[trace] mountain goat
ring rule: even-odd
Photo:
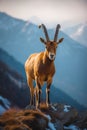
[[[34,96],[35,94],[36,108],[40,105],[41,89],[41,87],[45,81],[47,83],[46,92],[46,103],[48,107],[50,103],[49,95],[50,93],[50,85],[51,87],[53,77],[55,73],[55,68],[54,61],[56,56],[56,52],[58,44],[62,42],[64,38],[62,38],[58,40],[57,41],[57,37],[59,30],[60,26],[59,24],[57,25],[54,37],[54,40],[50,40],[48,35],[47,30],[44,24],[42,24],[38,27],[41,28],[41,26],[43,30],[46,38],[46,40],[44,40],[44,39],[40,37],[40,40],[43,44],[44,42],[45,48],[46,48],[44,52],[36,53],[35,53],[31,55],[30,56],[25,63],[25,69],[27,78],[27,82],[30,89],[31,98],[30,100],[30,104],[33,105],[34,105]],[[35,80],[36,84],[36,85],[35,89],[33,85],[33,80]]]

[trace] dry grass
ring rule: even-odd
[[[16,110],[12,109],[8,111],[3,114],[0,118],[0,127],[4,128],[2,129],[5,130],[43,130],[47,127],[48,123],[48,119],[46,118],[42,112],[35,110]]]

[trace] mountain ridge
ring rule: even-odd
[[[19,61],[15,60],[16,59],[12,56],[8,54],[9,53],[0,48],[0,61],[4,62],[5,63],[11,68],[16,71],[21,75],[24,77],[25,77],[25,74],[24,67]]]
[[[87,22],[81,24],[79,24],[73,27],[66,28],[64,31],[65,33],[73,39],[75,40],[86,47],[87,47],[86,40],[87,42],[87,36],[86,38],[87,30]]]

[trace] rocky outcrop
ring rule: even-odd
[[[53,104],[48,107],[50,108],[47,108],[45,104],[41,104],[39,109],[37,109],[33,106],[28,105],[25,109],[21,110],[17,110],[13,109],[9,110],[6,112],[1,116],[0,117],[0,130],[80,130],[87,129],[87,111],[79,113],[76,109],[68,105],[62,104]]]

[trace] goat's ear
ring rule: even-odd
[[[60,43],[64,40],[64,38],[60,38],[57,43],[59,44]]]
[[[40,41],[46,45],[46,41],[42,38],[40,36]]]

